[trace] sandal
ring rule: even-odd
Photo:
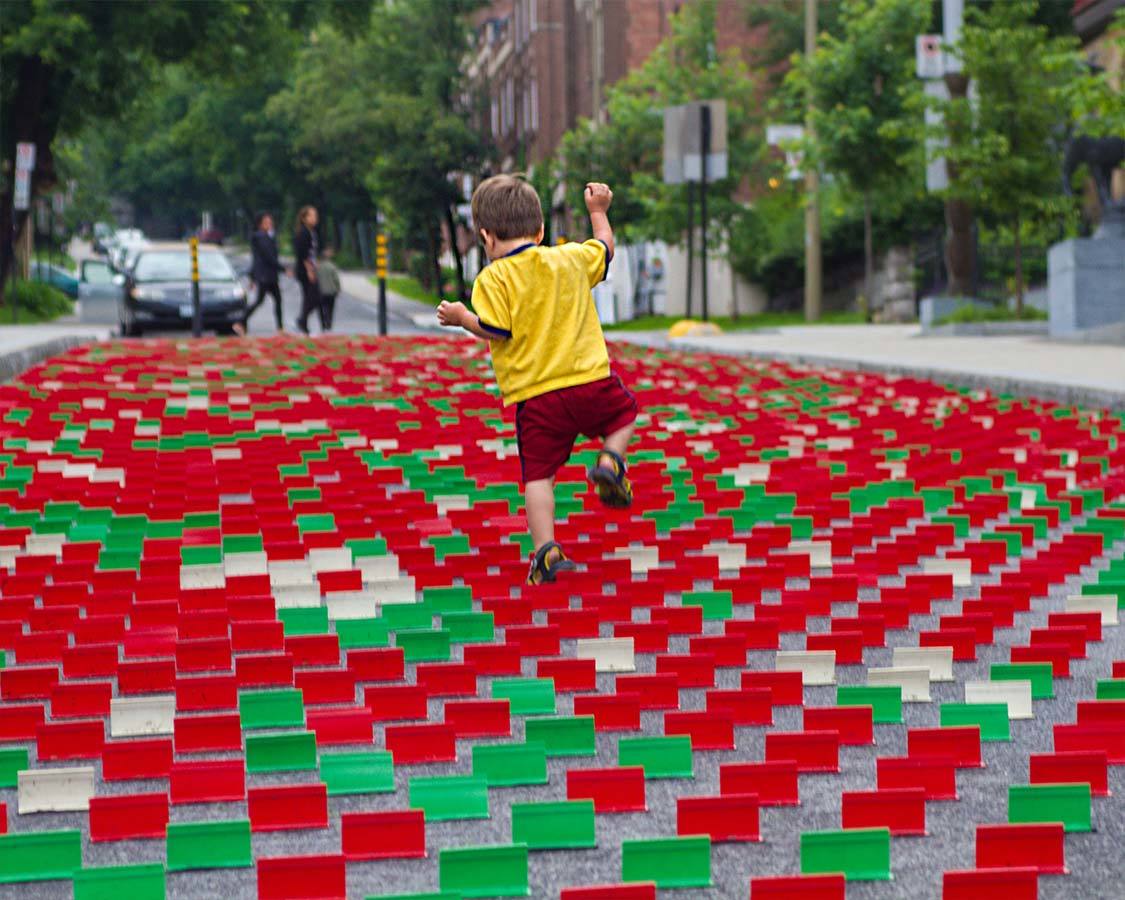
[[[625,509],[631,506],[633,499],[632,485],[626,476],[626,462],[621,456],[607,449],[601,449],[596,464],[589,469],[588,476],[595,486],[600,500],[605,506],[615,509]],[[612,467],[602,464],[602,457],[609,457],[613,464]]]
[[[559,544],[553,541],[545,544],[533,555],[527,580],[527,585],[536,585],[555,582],[557,573],[564,571],[573,571],[577,569],[576,564],[567,558]],[[554,558],[549,561],[548,557],[552,555],[555,550]]]

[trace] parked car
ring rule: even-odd
[[[193,309],[190,248],[182,243],[150,245],[141,250],[124,276],[122,296],[119,309],[119,322],[123,336],[137,336],[147,329],[183,329],[192,327]],[[244,319],[247,308],[246,293],[228,259],[221,249],[213,245],[201,245],[198,250],[201,307],[204,328],[223,334],[229,333]]]
[[[72,299],[76,299],[78,295],[79,281],[72,273],[61,267],[52,263],[37,261],[33,261],[29,268],[31,280],[46,283],[58,289]]]
[[[207,229],[200,229],[196,235],[201,243],[209,243],[217,245],[221,245],[225,239],[225,235],[220,229],[212,227]]]
[[[87,259],[80,263],[77,296],[82,309],[83,318],[95,312],[95,307],[102,307],[105,313],[112,315],[121,302],[123,295],[124,276],[116,275],[107,261],[93,259]]]
[[[106,241],[110,239],[114,232],[112,226],[104,222],[98,222],[94,224],[91,238],[92,248],[95,253],[103,254],[107,253]]]

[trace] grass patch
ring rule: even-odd
[[[4,306],[0,313],[0,318],[6,323],[11,321],[12,304],[15,303],[18,309],[18,322],[24,324],[50,321],[74,313],[74,304],[65,294],[48,284],[34,281],[18,281],[13,285],[9,284],[4,295]]]
[[[442,298],[428,291],[413,277],[404,275],[388,275],[387,280],[387,290],[402,297],[436,307],[442,302]],[[373,284],[378,284],[378,278],[373,276],[371,280]]]
[[[826,325],[863,324],[865,320],[860,312],[827,312],[816,323],[806,323],[802,312],[769,312],[738,317],[734,319],[730,317],[713,317],[709,320],[725,331],[736,331],[810,324]],[[629,321],[603,326],[605,331],[634,331],[667,330],[684,316],[651,315],[637,318]]]
[[[972,305],[966,305],[956,310],[949,315],[941,318],[937,321],[937,325],[1018,321],[1045,321],[1048,317],[1046,312],[1026,305],[1019,313],[1004,306],[983,307]]]

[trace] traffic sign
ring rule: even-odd
[[[935,34],[916,35],[916,76],[923,79],[941,79],[944,74],[944,63],[942,45],[942,36]]]
[[[16,163],[16,167],[17,171],[30,171],[34,170],[36,162],[36,145],[31,142],[17,142]]]
[[[17,169],[14,188],[13,205],[15,210],[20,211],[25,211],[29,209],[31,192],[30,190],[31,170],[27,169]]]

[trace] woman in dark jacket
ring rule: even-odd
[[[309,334],[308,318],[315,311],[320,309],[321,301],[317,276],[317,267],[318,241],[316,231],[318,220],[317,210],[311,206],[304,206],[299,212],[293,241],[296,276],[301,286],[302,294],[302,305],[296,324],[303,334]]]
[[[254,232],[250,241],[252,256],[250,275],[251,281],[257,285],[257,298],[247,310],[243,323],[243,329],[248,328],[249,319],[264,302],[267,296],[271,296],[273,300],[276,324],[279,331],[283,329],[282,299],[279,284],[279,276],[285,270],[279,258],[272,216],[268,213],[260,213],[257,218]]]

